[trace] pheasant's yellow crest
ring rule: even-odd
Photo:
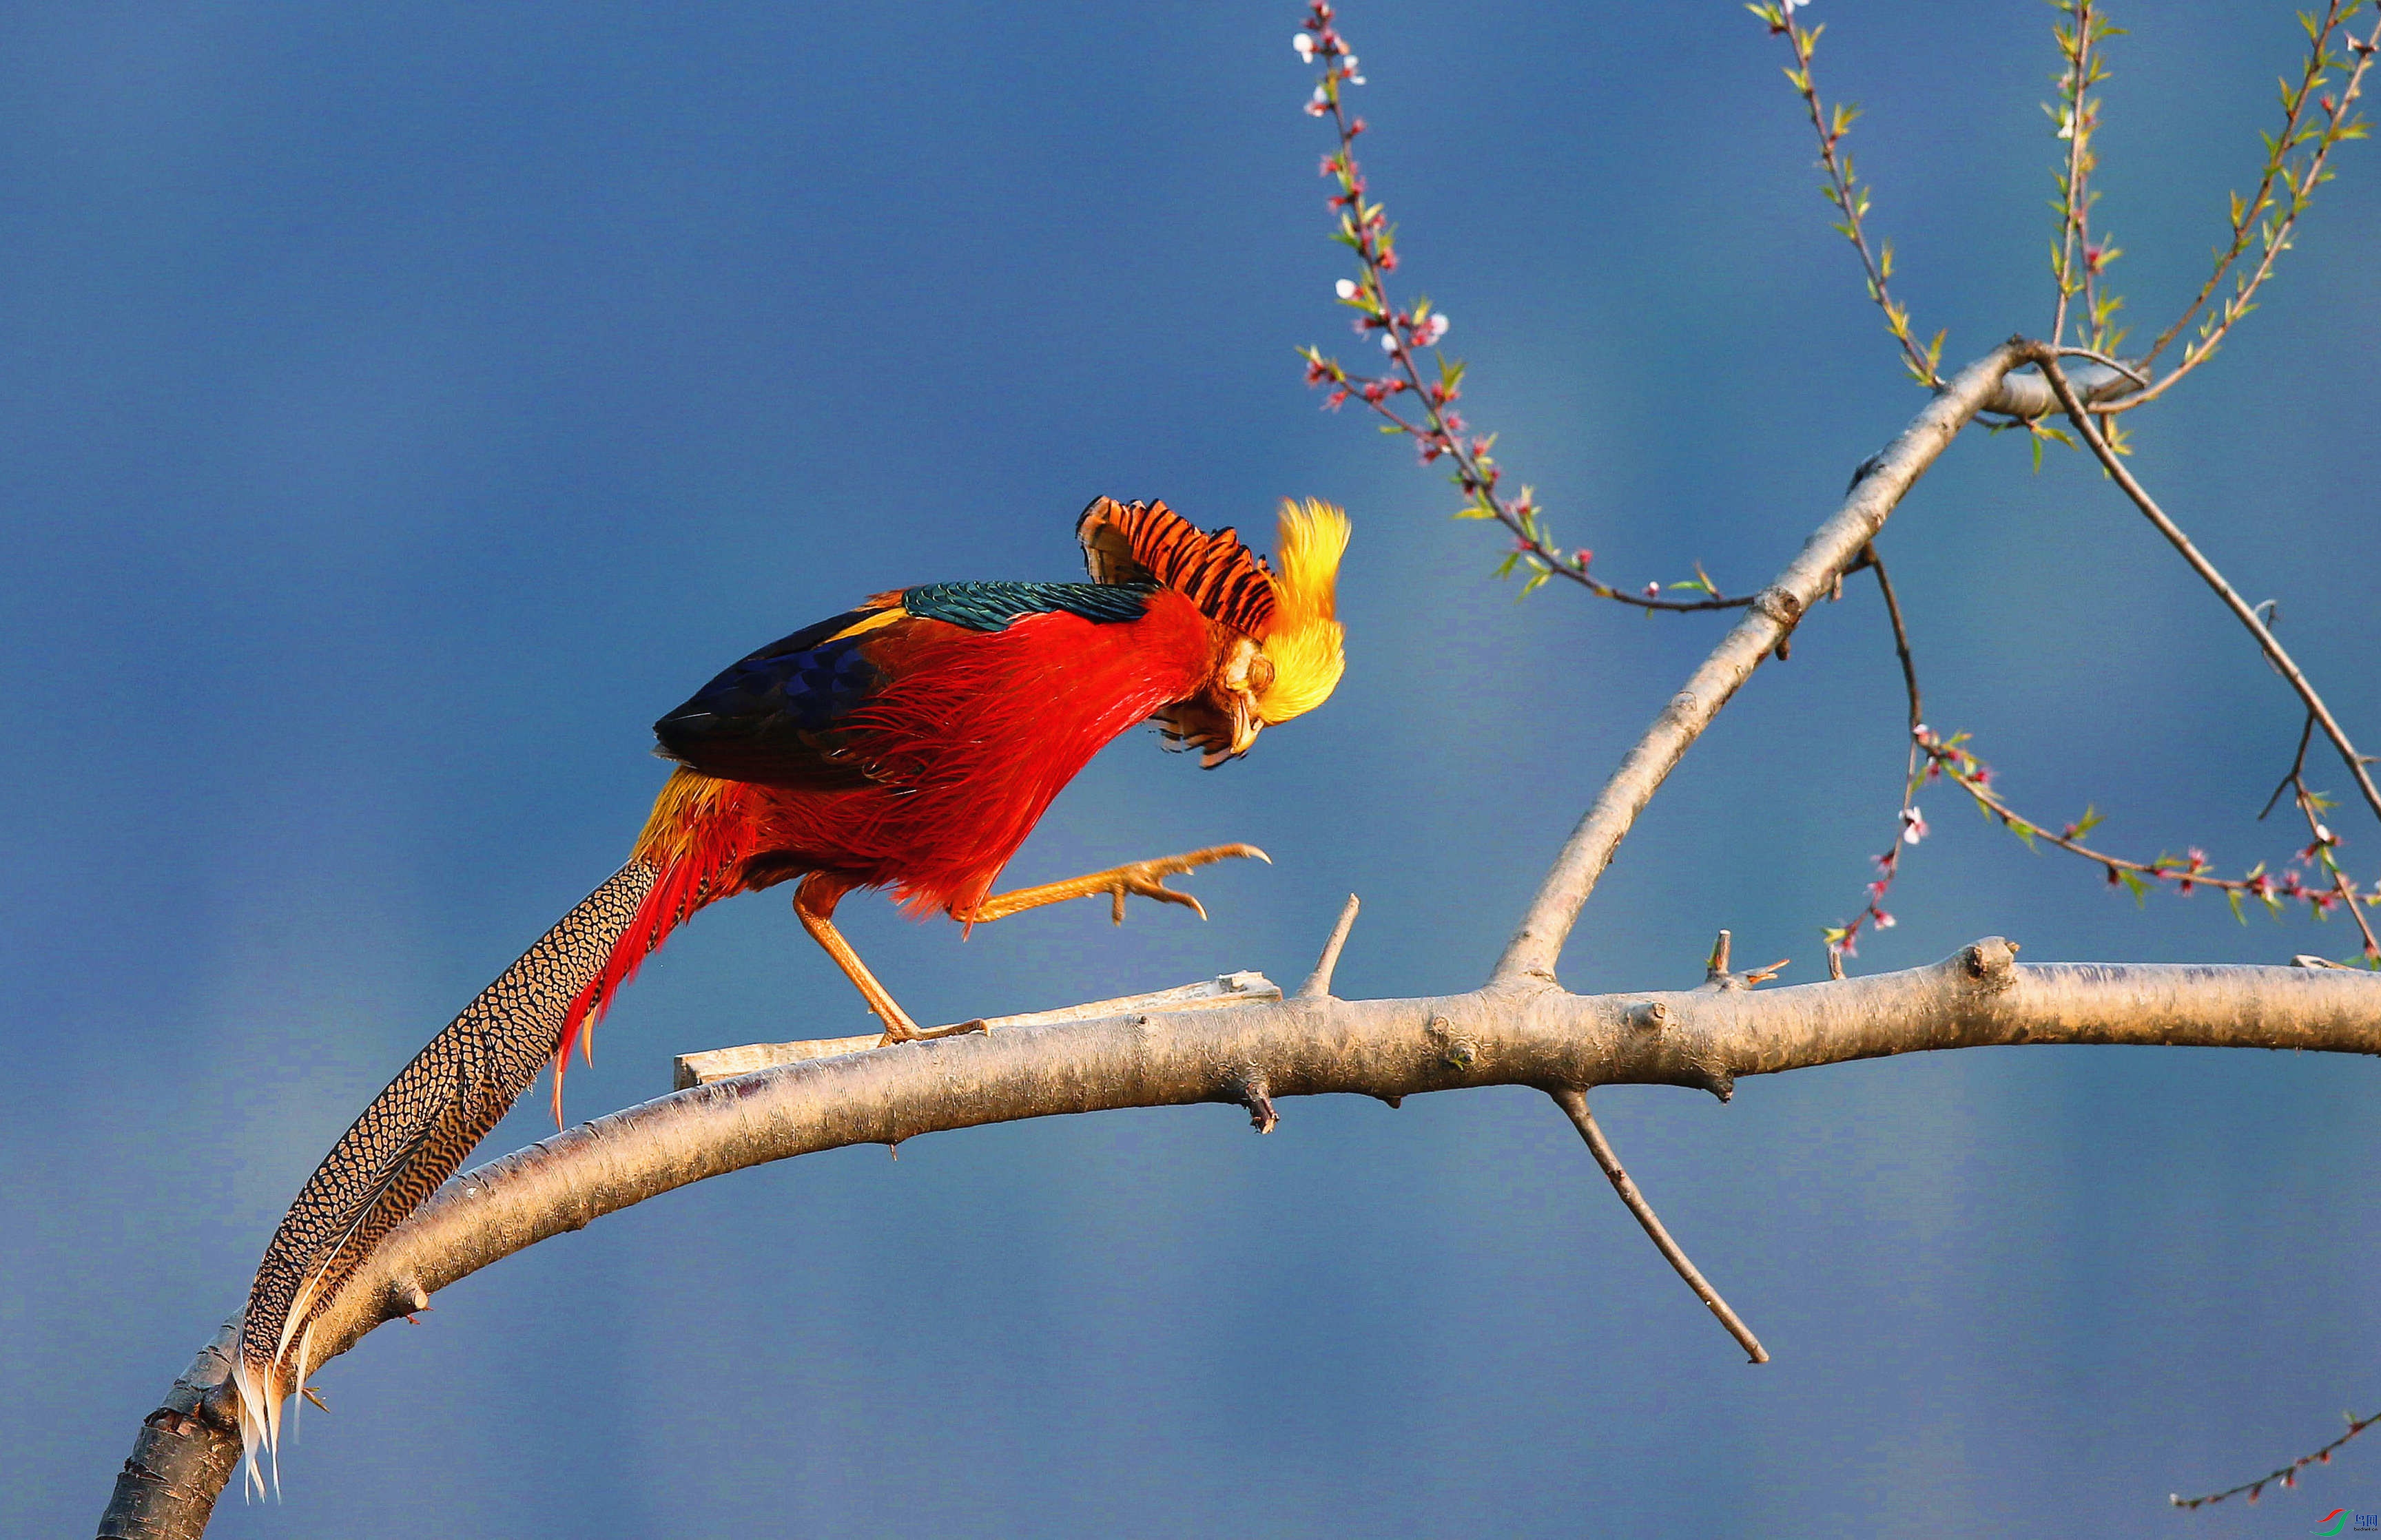
[[[1336,618],[1336,578],[1351,530],[1342,509],[1312,498],[1301,504],[1287,498],[1280,508],[1276,550],[1277,573],[1272,575],[1276,613],[1261,645],[1275,672],[1271,683],[1257,696],[1258,711],[1267,724],[1277,723],[1320,706],[1332,693],[1345,670],[1344,629]]]

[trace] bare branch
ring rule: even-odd
[[[2035,345],[2033,361],[2040,368],[2076,430],[2111,478],[2248,629],[2273,665],[2293,687],[2339,754],[2376,819],[2381,819],[2381,789],[2376,787],[2368,770],[2366,758],[2357,751],[2325,702],[2262,619],[2148,494],[2094,426],[2052,351]]]
[[[1551,1093],[1552,1098],[1571,1120],[1617,1193],[1667,1260],[1746,1352],[1752,1364],[1767,1363],[1771,1357],[1757,1338],[1710,1284],[1673,1240],[1622,1164],[1594,1119],[1582,1091],[1566,1086]]]
[[[966,1025],[987,1031],[1127,1014],[1196,1009],[1281,998],[1282,991],[1260,972],[1242,971],[1171,988],[1050,1010],[1001,1017],[979,1018]],[[883,1045],[882,1032],[843,1037],[742,1045],[682,1054],[673,1060],[673,1089],[683,1089],[796,1061],[867,1050]],[[934,1035],[958,1035],[958,1024],[933,1028]]]
[[[1846,498],[1675,696],[1616,770],[1568,841],[1491,976],[1498,981],[1553,980],[1558,954],[1581,905],[1639,813],[1691,746],[1736,691],[1872,540],[1900,499],[1970,420],[1997,396],[2004,376],[2025,354],[2014,340],[1961,370],[1855,481]]]
[[[1301,1000],[1329,999],[1331,982],[1342,950],[1361,907],[1358,896],[1350,893],[1321,952],[1315,968],[1297,991],[1297,998]]]
[[[1463,996],[1380,1000],[1291,1000],[1156,1016],[1136,1015],[927,1041],[801,1062],[664,1097],[556,1135],[454,1179],[373,1252],[319,1320],[320,1364],[345,1352],[377,1326],[421,1310],[433,1293],[515,1252],[694,1181],[801,1154],[1040,1116],[1207,1102],[1247,1105],[1252,1085],[1275,1097],[1347,1092],[1382,1098],[1505,1084],[1557,1092],[1614,1083],[1668,1084],[1730,1095],[1736,1078],[1905,1052],[2011,1044],[2118,1043],[2381,1053],[2381,980],[2359,971],[2237,966],[2123,964],[2017,965],[2009,943],[1990,937],[1930,967],[1768,990],[1684,990],[1590,996],[1493,986]],[[210,1347],[143,1428],[102,1527],[102,1536],[195,1535],[235,1461],[238,1439],[224,1384],[228,1357]]]

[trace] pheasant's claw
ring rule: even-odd
[[[302,1388],[301,1393],[305,1400],[314,1405],[327,1415],[329,1409],[317,1388],[310,1386]]]
[[[1253,857],[1270,864],[1270,857],[1258,847],[1245,843],[1232,843],[1132,863],[1114,870],[1112,922],[1120,926],[1124,920],[1127,896],[1133,894],[1190,908],[1203,921],[1209,918],[1203,905],[1196,896],[1166,887],[1163,879],[1228,858]]]
[[[1200,901],[1193,895],[1166,887],[1161,878],[1143,878],[1129,869],[1118,874],[1117,885],[1112,891],[1112,922],[1119,926],[1124,922],[1127,896],[1135,894],[1191,908],[1203,921],[1208,917]]]

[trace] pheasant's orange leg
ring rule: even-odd
[[[1057,882],[1038,885],[984,898],[968,913],[954,912],[954,917],[969,924],[991,921],[1042,905],[1103,893],[1113,896],[1113,923],[1123,923],[1127,896],[1136,894],[1192,908],[1204,920],[1205,909],[1193,895],[1165,887],[1163,879],[1227,858],[1252,857],[1270,863],[1270,857],[1252,844],[1233,843],[1134,863]]]
[[[871,1010],[884,1022],[884,1047],[897,1042],[947,1036],[978,1029],[978,1024],[930,1030],[921,1029],[889,994],[831,921],[832,913],[846,890],[815,874],[804,878],[797,887],[792,907],[803,927],[855,984]]]

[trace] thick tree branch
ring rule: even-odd
[[[1559,1092],[1614,1083],[1677,1084],[1729,1095],[1736,1078],[1911,1051],[2012,1044],[2072,1043],[2247,1047],[2381,1054],[2381,981],[2361,972],[2265,967],[2108,964],[2017,965],[2008,942],[1988,938],[1930,967],[1835,982],[1755,991],[1698,989],[1575,997],[1557,989],[1492,987],[1457,997],[1349,1001],[1308,997],[1173,1015],[1120,1017],[925,1042],[809,1061],[676,1093],[556,1135],[453,1180],[367,1260],[320,1322],[318,1363],[338,1355],[376,1327],[421,1309],[430,1294],[522,1248],[702,1178],[815,1151],[1061,1113],[1338,1093],[1383,1097],[1508,1084]],[[196,1535],[234,1462],[238,1442],[221,1382],[226,1360],[212,1347],[143,1429],[99,1533],[104,1536]]]
[[[1899,500],[1972,418],[2000,402],[2008,372],[2026,357],[2024,345],[2014,340],[1961,370],[1890,445],[1868,463],[1837,512],[1817,529],[1783,573],[1767,587],[1631,748],[1571,834],[1491,976],[1499,982],[1553,981],[1557,959],[1576,916],[1634,820],[1686,751],[1734,694],[1874,538]]]

